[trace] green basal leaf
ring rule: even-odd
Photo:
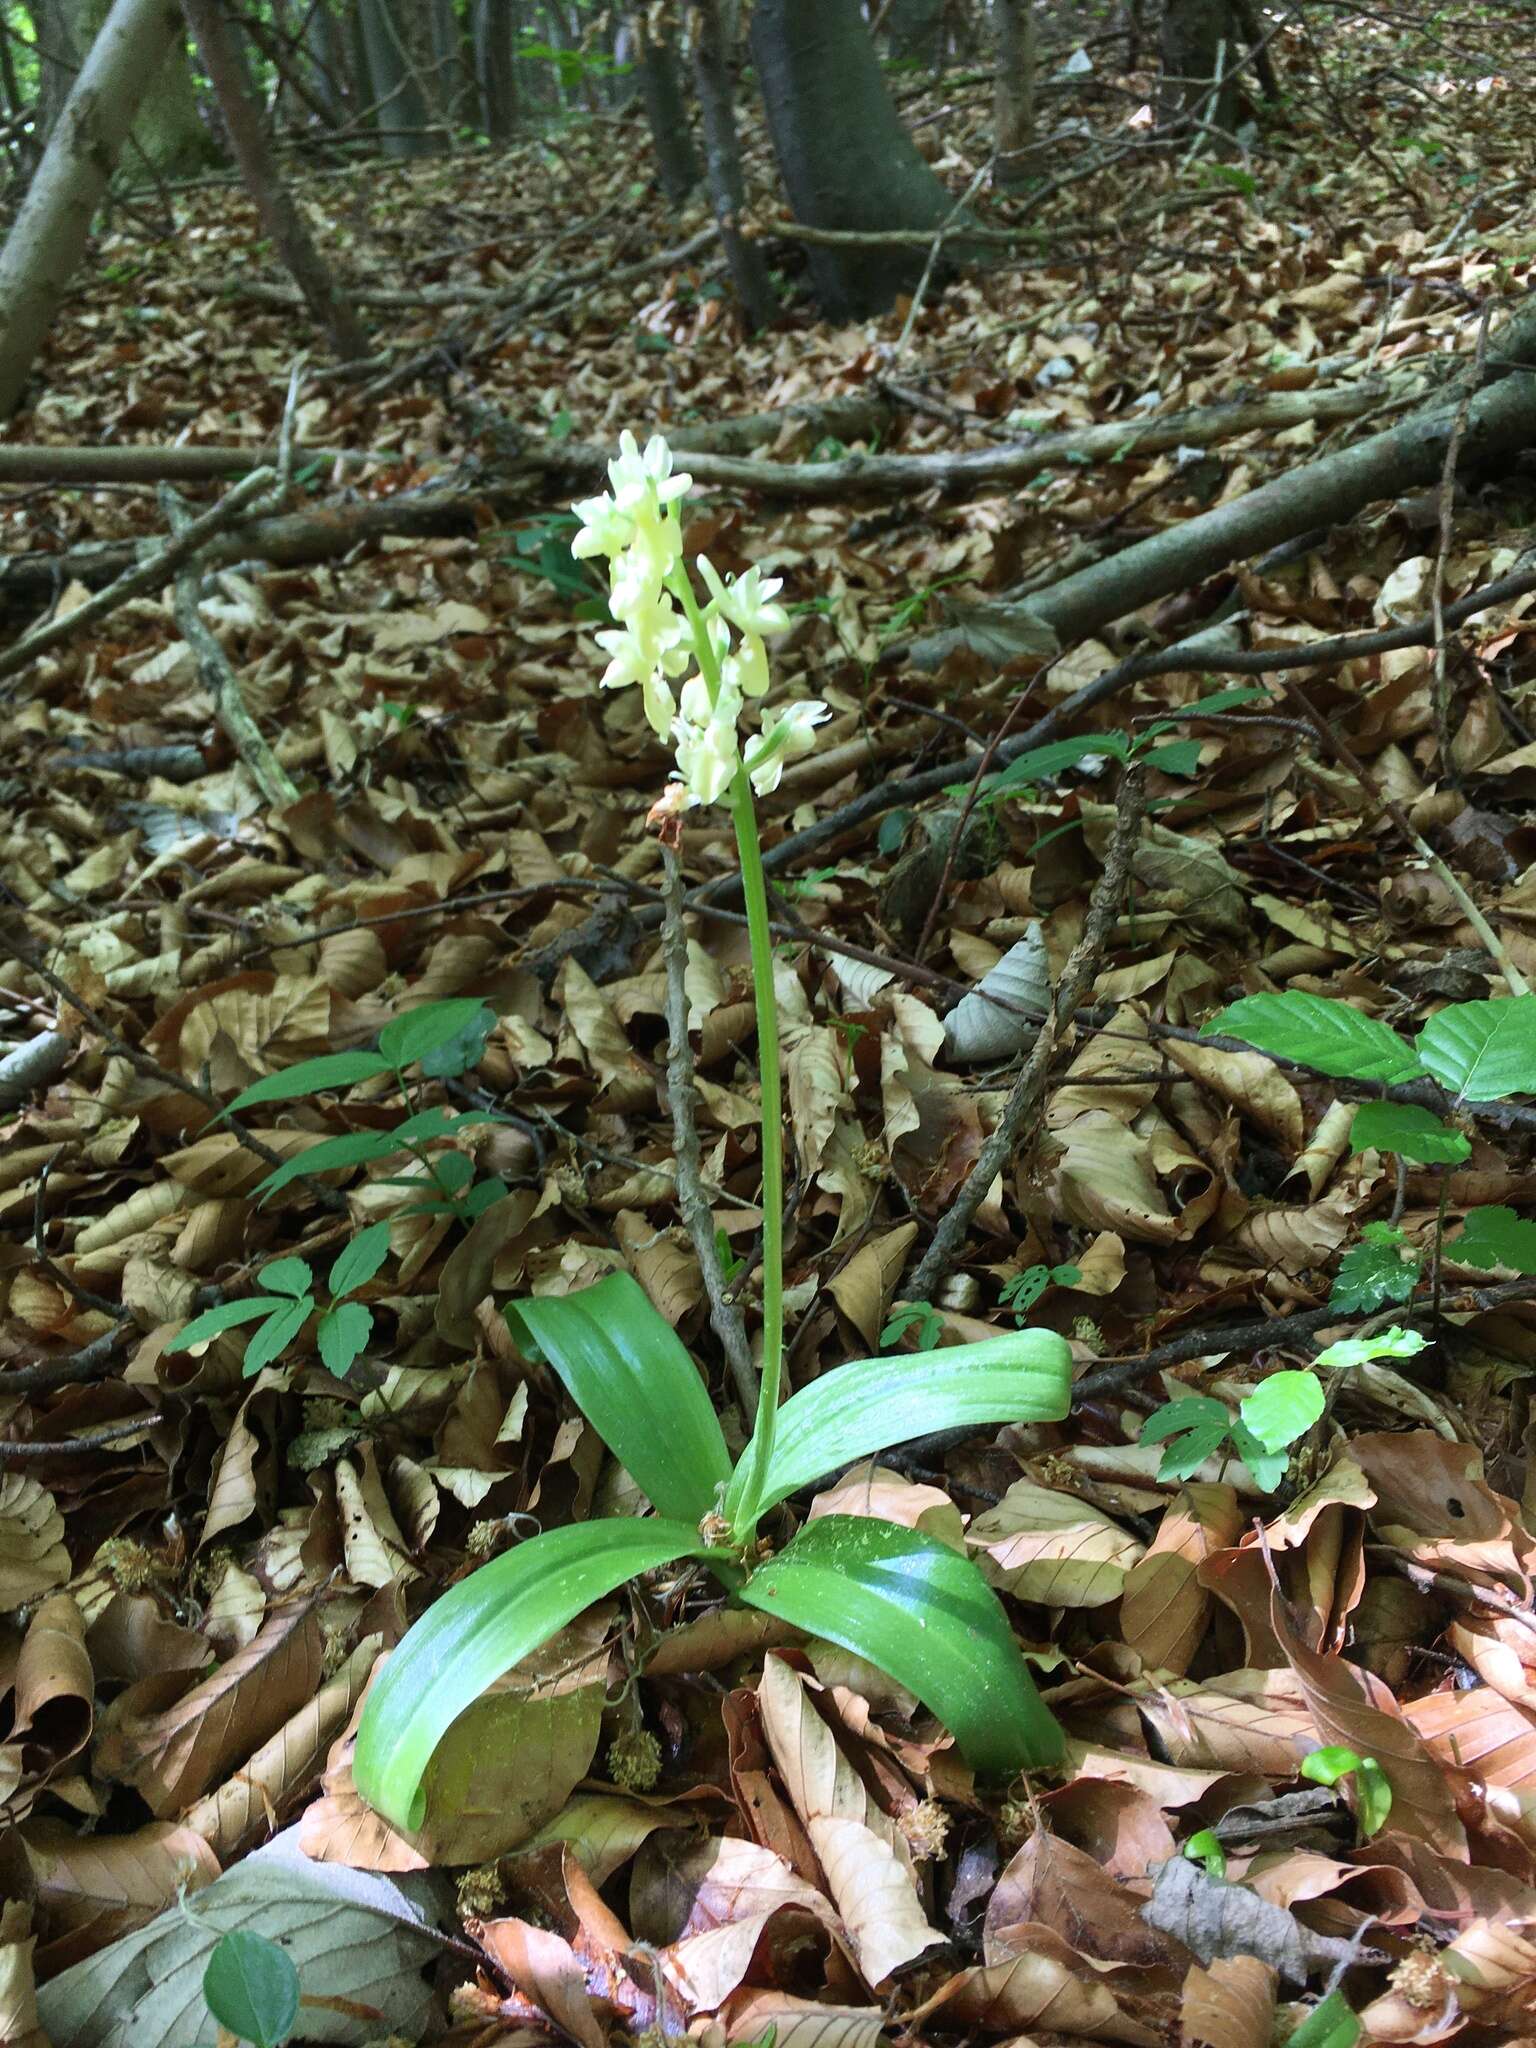
[[[730,1456],[706,1386],[686,1348],[631,1274],[616,1271],[594,1286],[569,1295],[532,1298],[509,1306],[505,1313],[513,1337],[550,1363],[576,1404],[659,1512],[695,1524],[714,1507],[731,1474]]]
[[[393,1020],[380,1032],[379,1051],[389,1065],[399,1070],[420,1061],[433,1052],[448,1045],[471,1027],[486,1007],[478,997],[465,997],[425,1004]]]
[[[1340,1778],[1360,1768],[1362,1759],[1353,1749],[1342,1745],[1327,1745],[1310,1752],[1302,1759],[1299,1769],[1300,1776],[1320,1785],[1330,1787],[1336,1784]]]
[[[289,1305],[288,1297],[259,1295],[220,1304],[203,1312],[186,1325],[165,1347],[166,1353],[176,1353],[208,1341],[230,1329],[262,1318]]]
[[[299,1256],[290,1256],[269,1263],[258,1269],[258,1277],[273,1292],[295,1299],[306,1295],[310,1292],[313,1282],[312,1270],[306,1261]]]
[[[1254,1392],[1239,1404],[1242,1422],[1267,1452],[1284,1450],[1300,1438],[1322,1414],[1325,1403],[1324,1389],[1313,1371],[1286,1370],[1270,1374]]]
[[[928,1352],[861,1360],[840,1366],[791,1397],[779,1410],[772,1456],[755,1510],[757,1515],[840,1466],[935,1430],[1016,1422],[1063,1420],[1069,1412],[1072,1364],[1070,1346],[1054,1332],[1034,1330]],[[740,1506],[739,1485],[733,1485],[726,1512],[733,1521]],[[737,1480],[749,1465],[744,1457]]]
[[[1272,1056],[1288,1060],[1328,1075],[1397,1084],[1426,1071],[1410,1046],[1387,1026],[1345,1003],[1295,990],[1242,998],[1202,1026],[1202,1036],[1222,1035],[1237,1038]]]
[[[1420,1333],[1394,1325],[1386,1331],[1364,1338],[1338,1340],[1319,1353],[1315,1365],[1335,1369],[1348,1369],[1382,1357],[1404,1358],[1414,1356],[1426,1347],[1428,1340]]]
[[[366,1304],[344,1300],[334,1306],[321,1318],[317,1328],[317,1343],[323,1363],[336,1377],[342,1377],[365,1348],[372,1328],[372,1311]]]
[[[495,1681],[588,1607],[634,1577],[684,1557],[708,1557],[692,1524],[646,1518],[599,1521],[552,1530],[487,1563],[447,1591],[410,1630],[384,1663],[362,1715],[352,1771],[360,1796],[395,1825],[415,1830],[425,1817],[422,1781],[433,1752],[454,1720]]]
[[[259,1080],[236,1096],[214,1122],[255,1105],[300,1099],[390,1071],[388,1062],[373,1052],[359,1050],[324,1055],[297,1064]]]
[[[828,1514],[808,1524],[785,1550],[752,1573],[737,1598],[869,1660],[919,1697],[953,1733],[969,1765],[981,1775],[1000,1778],[1057,1764],[1065,1753],[1062,1731],[1038,1695],[1000,1602],[971,1559],[917,1532],[872,1518]]]
[[[1211,1828],[1199,1830],[1183,1844],[1183,1854],[1187,1859],[1200,1862],[1210,1877],[1220,1880],[1226,1877],[1227,1860],[1220,1840]]]
[[[1521,1274],[1536,1274],[1536,1221],[1521,1217],[1507,1205],[1483,1205],[1467,1212],[1461,1234],[1445,1245],[1446,1257],[1483,1269],[1503,1266]]]
[[[1398,1156],[1423,1164],[1458,1164],[1470,1156],[1471,1144],[1465,1136],[1419,1105],[1380,1100],[1363,1104],[1354,1114],[1350,1134],[1350,1151],[1356,1153],[1371,1150]]]
[[[1361,2038],[1363,2029],[1360,2022],[1339,1991],[1333,1991],[1326,1996],[1288,2037],[1287,2048],[1354,2048]]]
[[[1418,1035],[1417,1047],[1425,1067],[1440,1084],[1464,1101],[1489,1102],[1524,1093],[1536,1093],[1536,994],[1449,1005],[1427,1022]]]
[[[1357,1776],[1358,1815],[1362,1836],[1368,1839],[1381,1831],[1390,1816],[1393,1802],[1392,1787],[1385,1771],[1375,1757],[1364,1757]]]
[[[203,1976],[203,1994],[210,2014],[221,2028],[258,2048],[283,2048],[293,2035],[301,2006],[301,1987],[297,1968],[286,1950],[279,1943],[245,1928],[223,1934],[211,1951]]]
[[[242,1367],[244,1377],[253,1377],[265,1367],[273,1363],[297,1336],[315,1306],[311,1298],[285,1302],[253,1335],[247,1345]]]
[[[390,1243],[390,1226],[386,1221],[365,1227],[343,1249],[331,1267],[328,1285],[333,1298],[349,1294],[372,1279],[382,1266],[389,1253]]]

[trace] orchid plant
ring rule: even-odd
[[[708,1570],[725,1596],[865,1657],[914,1693],[944,1722],[977,1772],[1004,1777],[1060,1761],[1062,1733],[1037,1693],[1001,1603],[968,1553],[873,1515],[815,1514],[782,1548],[759,1532],[766,1515],[832,1472],[932,1429],[1063,1419],[1070,1404],[1070,1348],[1055,1332],[1017,1330],[993,1339],[843,1365],[783,1401],[783,1126],[772,935],[754,798],[776,789],[786,763],[809,752],[828,708],[806,699],[771,708],[743,735],[747,704],[767,698],[772,679],[765,641],[789,625],[776,582],[753,568],[731,579],[697,556],[701,595],[686,564],[679,507],[691,485],[659,435],[641,449],[627,432],[609,469],[612,490],[579,504],[575,555],[607,559],[614,627],[597,635],[607,657],[606,687],[639,686],[651,728],[675,747],[676,776],[652,812],[653,822],[675,835],[690,808],[725,803],[735,827],[750,941],[761,1087],[762,1259],[760,1381],[754,1430],[734,1466],[703,1378],[670,1324],[625,1271],[575,1293],[524,1300],[505,1312],[523,1355],[549,1366],[655,1509],[543,1532],[458,1581],[407,1633],[374,1683],[361,1720],[353,1771],[362,1796],[399,1827],[418,1829],[431,1802],[431,1758],[454,1721],[488,1687],[593,1603],[663,1567]]]

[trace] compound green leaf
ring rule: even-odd
[[[365,1227],[345,1246],[331,1267],[328,1284],[334,1298],[350,1294],[375,1276],[388,1256],[390,1241],[390,1226],[386,1221]]]
[[[372,1310],[365,1304],[353,1301],[343,1301],[335,1305],[321,1318],[317,1327],[317,1343],[323,1363],[338,1378],[343,1377],[366,1346],[372,1327]]]
[[[1536,1274],[1536,1221],[1521,1217],[1507,1205],[1482,1205],[1467,1212],[1461,1234],[1445,1246],[1446,1255],[1459,1262],[1486,1269],[1501,1265],[1522,1274]]]
[[[1416,1043],[1424,1066],[1433,1077],[1460,1099],[1478,1102],[1498,1101],[1514,1094],[1536,1093],[1536,994],[1503,999],[1453,1004],[1438,1013],[1421,1029]]]
[[[737,1598],[867,1659],[917,1695],[953,1733],[968,1763],[980,1774],[1000,1778],[1057,1764],[1065,1751],[1061,1730],[1037,1693],[1000,1602],[971,1559],[917,1532],[872,1518],[829,1514],[812,1522],[778,1555],[750,1575]]]
[[[531,1298],[509,1306],[505,1315],[513,1336],[548,1361],[588,1420],[660,1513],[694,1523],[717,1506],[719,1489],[731,1479],[731,1459],[703,1377],[674,1330],[630,1274],[616,1271],[594,1286],[569,1295]]]
[[[209,1341],[227,1330],[264,1317],[291,1304],[288,1297],[259,1295],[220,1304],[205,1311],[186,1325],[165,1347],[168,1353],[179,1352]]]
[[[1244,997],[1202,1026],[1202,1036],[1222,1035],[1237,1038],[1261,1051],[1328,1075],[1397,1084],[1422,1074],[1425,1069],[1411,1047],[1387,1026],[1339,1000],[1318,997],[1298,990]]]
[[[242,1367],[245,1378],[253,1377],[265,1367],[273,1363],[297,1336],[314,1307],[313,1299],[287,1300],[253,1335],[247,1345]]]
[[[1016,1422],[1063,1420],[1070,1411],[1072,1358],[1067,1342],[1052,1331],[1028,1330],[934,1351],[862,1360],[842,1365],[791,1397],[779,1410],[772,1454],[756,1509],[758,1514],[842,1465],[935,1430]]]
[[[575,1525],[547,1532],[492,1560],[450,1588],[409,1631],[382,1667],[361,1718],[353,1769],[357,1788],[367,1802],[397,1826],[415,1830],[426,1816],[421,1783],[433,1753],[453,1722],[487,1687],[596,1601],[634,1577],[683,1557],[707,1555],[693,1526],[685,1522],[625,1518]]]
[[[373,1052],[359,1050],[323,1055],[294,1065],[259,1080],[237,1095],[215,1121],[253,1106],[307,1097],[389,1071],[388,1062]]]

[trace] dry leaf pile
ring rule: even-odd
[[[1469,1120],[1466,1164],[1408,1170],[1348,1149],[1350,1089],[1198,1041],[1200,1022],[1237,993],[1311,989],[1399,1023],[1536,970],[1532,595],[1448,637],[1304,674],[1306,695],[1492,923],[1501,957],[1274,676],[1232,712],[1185,725],[1189,772],[1148,771],[1151,812],[1090,1004],[1058,1056],[1047,1108],[928,1308],[960,1338],[1006,1328],[1029,1268],[1072,1267],[1026,1314],[1071,1336],[1087,1391],[1073,1417],[837,1475],[795,1512],[878,1513],[971,1549],[1004,1596],[1071,1741],[1067,1768],[1004,1796],[976,1784],[919,1703],[860,1662],[746,1614],[706,1614],[686,1577],[596,1609],[458,1723],[435,1764],[428,1826],[404,1838],[358,1800],[348,1756],[369,1673],[437,1589],[537,1528],[634,1507],[629,1481],[506,1330],[501,1304],[630,1269],[730,1397],[677,1197],[667,1085],[658,847],[643,827],[665,760],[628,696],[600,697],[582,592],[535,570],[560,489],[453,534],[394,533],[332,561],[210,567],[200,609],[298,797],[272,803],[231,748],[167,590],[131,600],[20,677],[0,756],[0,1038],[0,1222],[0,2041],[37,2042],[33,1981],[155,1967],[143,1933],[174,1900],[261,1870],[263,1908],[308,1924],[332,1867],[399,1885],[347,1901],[388,1936],[401,2027],[430,1953],[466,2044],[677,2036],[844,2048],[894,2040],[1259,2047],[1339,1977],[1374,2042],[1477,2044],[1536,2037],[1536,1472],[1530,1460],[1536,1301],[1446,1260],[1420,1359],[1352,1374],[1269,1497],[1232,1461],[1167,1485],[1140,1423],[1170,1393],[1234,1395],[1364,1318],[1325,1312],[1342,1256],[1389,1214],[1417,1248],[1472,1205],[1531,1201],[1530,1112]],[[767,565],[799,610],[780,665],[808,674],[836,721],[766,808],[769,847],[1062,702],[1132,642],[955,655],[935,675],[908,669],[907,636],[1246,491],[1356,427],[1308,415],[1306,393],[1362,387],[1361,418],[1474,342],[1484,305],[1530,287],[1529,127],[1481,12],[1447,10],[1434,29],[1383,17],[1301,74],[1290,126],[1260,139],[1255,190],[1207,165],[1135,158],[1145,78],[1080,87],[1082,171],[1039,206],[1039,249],[861,329],[827,330],[797,300],[776,330],[743,343],[708,255],[622,276],[706,219],[663,220],[625,132],[304,184],[353,270],[399,281],[377,364],[351,382],[311,365],[294,420],[301,442],[366,458],[299,467],[297,491],[356,507],[447,482],[471,494],[526,433],[606,445],[624,424],[701,425],[832,398],[879,405],[882,448],[916,454],[1292,393],[1289,422],[1152,453],[1099,452],[1002,489],[864,503],[701,493],[690,538],[725,569]],[[780,869],[780,996],[794,1180],[788,1254],[794,1384],[876,1349],[935,1226],[965,1185],[1032,1028],[961,1046],[945,1015],[996,968],[1061,971],[1109,845],[1118,769],[1103,755],[988,801],[967,786],[844,822]],[[175,240],[122,218],[54,340],[46,389],[11,438],[78,444],[270,441],[303,330],[253,284],[250,209],[233,189],[174,194]],[[1521,561],[1531,506],[1517,475],[1383,509],[1299,555],[1240,568],[1140,621],[1166,639],[1232,601],[1251,649],[1285,649],[1430,614]],[[403,1009],[466,994],[497,1014],[479,1066],[424,1096],[507,1116],[454,1141],[508,1189],[473,1225],[400,1211],[399,1159],[252,1192],[275,1160],[397,1117],[374,1085],[215,1123],[234,1093],[300,1059],[368,1044]],[[723,817],[690,818],[688,996],[705,1190],[751,1317],[759,1142],[746,937],[717,884],[733,864]],[[395,1217],[367,1354],[342,1384],[302,1338],[248,1381],[238,1332],[193,1357],[165,1349],[185,1319],[287,1252],[323,1266],[357,1224]],[[19,631],[38,610],[25,558],[164,532],[150,488],[10,497],[0,595]],[[987,155],[985,87],[917,96],[907,112],[957,191]],[[1297,1779],[1319,1744],[1376,1757],[1394,1796],[1387,1828],[1364,1842],[1348,1798]],[[1135,733],[1232,679],[1210,669],[1141,684],[1073,722],[1072,732]],[[819,437],[789,414],[756,454],[794,463]],[[1179,1851],[1208,1829],[1226,1854],[1226,1891]],[[252,1854],[290,1822],[305,1869]],[[759,223],[778,209],[753,133]]]

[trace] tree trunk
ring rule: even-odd
[[[993,0],[995,45],[994,128],[994,182],[1001,187],[1020,184],[1032,173],[1034,155],[1037,42],[1034,0]]]
[[[53,132],[79,68],[81,50],[75,39],[72,11],[66,0],[32,0],[31,11],[39,70],[35,120],[35,138],[40,148],[45,147]]]
[[[719,0],[700,0],[694,18],[694,72],[704,131],[708,185],[726,259],[748,329],[752,332],[770,323],[777,310],[776,296],[760,243],[743,236],[740,224],[744,187],[735,114],[731,53]]]
[[[675,47],[671,40],[661,38],[642,21],[636,25],[642,39],[638,64],[641,90],[654,150],[658,179],[664,196],[675,206],[685,200],[699,182],[700,168],[690,133]]]
[[[899,62],[930,65],[937,71],[943,67],[945,35],[945,0],[890,0],[884,15],[884,26],[892,56]]]
[[[938,229],[953,213],[953,198],[919,153],[895,111],[856,0],[754,0],[750,38],[765,101],[772,144],[793,213],[803,225],[842,230]],[[900,291],[916,284],[926,261],[922,247],[831,248],[811,246],[809,261],[816,296],[831,317],[854,317],[886,308]]]
[[[490,141],[499,145],[509,142],[516,132],[518,105],[515,47],[519,10],[516,0],[475,0],[474,13],[475,64],[482,126]]]
[[[327,261],[321,257],[285,184],[253,98],[243,53],[230,30],[220,0],[183,0],[183,8],[216,94],[236,162],[262,222],[317,322],[325,329],[342,361],[357,360],[367,353],[367,334]]]
[[[409,61],[408,50],[392,0],[357,0],[361,45],[368,83],[365,95],[385,153],[395,158],[408,159],[434,152],[436,140],[429,130],[431,114],[423,89]]]
[[[1205,120],[1226,131],[1232,129],[1237,105],[1237,84],[1233,71],[1246,46],[1232,0],[1165,0],[1160,49],[1161,77],[1158,98],[1158,117],[1164,123],[1194,118]]]
[[[91,223],[136,113],[170,52],[185,39],[179,0],[117,0],[90,49],[0,254],[0,418],[14,410],[32,366],[87,243]]]
[[[431,19],[431,45],[436,95],[451,135],[475,125],[475,93],[472,30],[461,20],[453,0],[433,0]]]
[[[307,97],[316,108],[325,110],[332,126],[341,126],[347,115],[347,68],[343,39],[329,0],[309,0],[303,26]]]

